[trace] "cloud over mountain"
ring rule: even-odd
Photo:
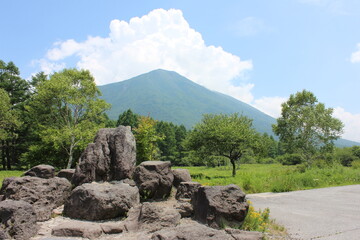
[[[175,71],[212,90],[216,90],[223,93],[233,95],[239,99],[248,100],[252,86],[245,83],[239,86],[234,86],[230,81],[236,78],[241,78],[245,71],[252,69],[252,64],[250,60],[243,61],[237,56],[225,51],[220,47],[206,45],[200,33],[191,28],[183,16],[182,11],[173,9],[168,10],[157,9],[144,16],[131,18],[129,22],[115,19],[111,21],[109,35],[105,37],[88,37],[87,41],[79,42],[72,39],[55,43],[53,48],[49,50],[44,58],[39,61],[43,71],[49,72],[59,66],[63,66],[69,58],[77,58],[77,67],[91,70],[98,84],[100,85],[127,79],[151,70],[160,68]]]

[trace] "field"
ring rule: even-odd
[[[2,185],[2,183],[5,178],[12,177],[17,177],[21,176],[24,172],[25,171],[0,171],[0,188]]]
[[[194,181],[200,182],[201,184],[210,186],[217,185],[235,184],[239,186],[247,193],[274,192],[282,192],[318,188],[356,184],[360,184],[360,169],[357,169],[349,167],[337,166],[330,168],[324,168],[300,169],[296,166],[284,166],[280,164],[242,164],[237,170],[237,175],[234,177],[231,176],[231,170],[230,166],[226,167],[218,167],[214,168],[202,167],[181,167],[188,169],[190,172]]]

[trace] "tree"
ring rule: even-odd
[[[2,152],[2,159],[4,170],[5,168],[5,161],[6,163],[6,168],[10,170],[12,165],[16,164],[18,165],[20,164],[19,160],[20,154],[24,151],[24,147],[27,125],[24,119],[24,106],[29,97],[29,86],[28,82],[20,77],[20,71],[13,62],[6,63],[0,60],[0,88],[6,91],[10,101],[11,110],[12,114],[16,112],[17,119],[25,124],[12,125],[10,129],[8,127],[7,132],[8,138],[1,140]]]
[[[195,126],[193,130],[188,135],[186,146],[191,150],[199,151],[208,156],[218,156],[225,157],[229,159],[233,167],[232,174],[234,177],[236,174],[236,163],[242,156],[245,151],[254,147],[253,144],[258,134],[252,127],[252,120],[244,116],[236,114],[226,115],[222,114],[216,115],[210,114],[204,115],[202,121]]]
[[[156,143],[164,137],[158,134],[155,127],[156,121],[151,118],[152,117],[146,116],[140,116],[138,120],[138,127],[134,128],[136,142],[137,152],[137,162],[138,164],[144,161],[148,161],[155,160],[159,155],[159,149]]]
[[[11,105],[10,98],[5,90],[4,90],[0,88],[0,140],[5,140],[11,137],[12,133],[12,129],[16,128],[17,127],[21,124],[19,120],[18,119],[16,111],[13,110]]]
[[[138,127],[139,121],[139,115],[133,113],[131,109],[129,109],[123,112],[123,113],[119,115],[117,123],[117,126],[123,125],[124,126],[131,126],[132,130],[133,129],[137,127]]]
[[[273,125],[273,130],[275,134],[279,136],[281,145],[284,152],[291,154],[296,153],[304,155],[309,164],[313,155],[320,150],[326,152],[332,151],[335,140],[339,138],[342,133],[343,125],[341,121],[333,117],[332,118],[333,109],[325,107],[324,103],[319,103],[314,94],[308,91],[304,90],[302,91],[290,96],[287,102],[283,103],[281,116],[277,120],[277,124]]]
[[[99,128],[104,126],[104,111],[109,108],[109,104],[99,98],[100,92],[96,86],[93,77],[88,70],[64,69],[63,71],[52,74],[49,80],[42,80],[37,82],[33,97],[27,108],[36,119],[38,134],[42,142],[53,145],[57,149],[62,149],[66,152],[68,160],[67,163],[67,169],[73,165],[74,153],[80,149],[83,149],[93,138],[96,132]],[[37,148],[33,146],[30,150]]]

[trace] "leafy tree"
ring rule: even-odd
[[[24,150],[24,146],[27,126],[24,114],[24,105],[29,97],[29,86],[28,82],[20,77],[20,71],[13,62],[6,63],[0,60],[0,88],[6,91],[8,96],[10,100],[11,112],[16,113],[18,121],[25,123],[20,125],[12,125],[10,129],[7,129],[8,138],[1,140],[2,152],[2,159],[4,170],[6,161],[6,168],[11,170],[11,166],[15,164],[20,165],[19,159],[20,155]]]
[[[292,154],[295,153],[303,154],[310,165],[311,158],[315,153],[321,150],[325,152],[332,151],[335,139],[338,139],[342,132],[343,126],[342,122],[336,118],[332,117],[333,109],[325,107],[324,103],[319,103],[314,94],[308,91],[304,90],[302,91],[290,96],[289,100],[282,104],[282,110],[281,117],[277,119],[277,124],[272,126],[274,133],[279,136],[282,149],[286,153]]]
[[[137,162],[138,164],[144,161],[148,161],[155,160],[159,155],[159,149],[156,143],[164,137],[159,135],[156,131],[155,124],[156,126],[156,121],[151,118],[152,117],[146,116],[140,116],[138,120],[138,126],[134,129],[136,141],[137,153]]]
[[[75,152],[85,147],[93,138],[98,128],[104,127],[104,111],[110,106],[103,100],[99,99],[100,92],[96,86],[92,75],[87,70],[65,69],[63,71],[52,74],[49,80],[42,80],[37,82],[35,92],[27,109],[36,120],[37,124],[37,133],[43,143],[52,145],[57,150],[61,149],[66,152],[67,158],[67,168],[72,167]],[[30,151],[35,149],[39,150],[39,147],[31,146]]]
[[[10,102],[10,98],[5,90],[4,90],[0,88],[0,140],[5,140],[12,136],[12,129],[16,128],[21,124],[18,118],[16,111],[13,110]]]
[[[164,137],[157,142],[159,148],[160,149],[162,158],[167,160],[171,160],[173,161],[177,154],[177,150],[175,134],[175,128],[176,130],[175,124],[167,122],[161,121],[156,123],[156,131],[159,135]]]
[[[132,129],[137,128],[139,123],[139,115],[133,113],[131,109],[129,109],[123,112],[123,113],[119,115],[117,122],[117,126],[121,125],[126,126],[131,126]]]
[[[254,140],[257,136],[257,132],[252,127],[252,120],[244,116],[236,114],[226,115],[222,114],[218,115],[208,114],[203,117],[202,121],[195,126],[193,131],[188,134],[187,143],[187,147],[191,150],[199,151],[206,156],[220,156],[228,158],[233,166],[232,175],[236,176],[236,163],[242,156],[245,151],[254,147]]]

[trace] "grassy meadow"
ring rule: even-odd
[[[0,188],[2,185],[2,183],[5,178],[12,177],[17,177],[21,176],[24,172],[25,171],[0,171]]]
[[[282,192],[318,188],[356,184],[360,184],[360,169],[340,166],[336,166],[329,168],[321,168],[301,169],[297,166],[286,166],[279,164],[243,164],[237,169],[237,173],[235,177],[230,176],[232,167],[228,166],[212,168],[206,167],[181,167],[189,170],[193,180],[205,185],[213,186],[216,185],[220,185],[235,184],[239,186],[247,193],[276,192]]]

